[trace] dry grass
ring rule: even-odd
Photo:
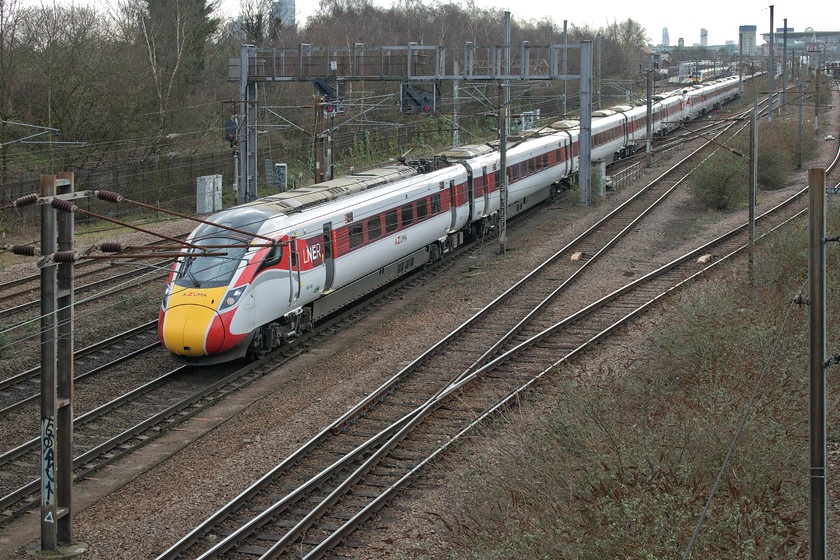
[[[756,286],[750,287],[743,276],[735,282],[705,285],[665,309],[648,344],[617,363],[602,363],[593,371],[580,369],[563,372],[569,379],[563,387],[542,398],[539,410],[529,408],[502,422],[506,438],[489,437],[465,482],[476,489],[460,512],[439,517],[450,559],[544,558],[551,559],[656,558],[682,557],[792,299],[807,279],[806,233],[800,228],[763,245],[757,259]],[[807,416],[807,310],[794,308],[754,407],[693,550],[692,558],[800,558],[807,554],[808,425]],[[840,352],[840,320],[829,312],[829,352]],[[840,300],[840,275],[837,267],[829,267],[829,303]],[[838,380],[840,366],[828,369],[829,412],[839,404],[832,390]],[[840,435],[829,421],[829,442],[840,441]],[[832,247],[827,260],[837,262],[840,250]],[[828,232],[840,230],[836,213]]]

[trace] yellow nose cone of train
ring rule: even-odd
[[[213,321],[217,315],[215,308],[223,294],[225,288],[200,290],[185,290],[174,293],[170,298],[165,314],[163,329],[163,337],[166,347],[172,352],[190,357],[204,356],[209,352],[206,346],[208,335]]]

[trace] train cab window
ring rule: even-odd
[[[420,221],[426,218],[428,214],[428,206],[426,198],[416,201],[416,210],[417,220]]]
[[[368,240],[371,241],[376,239],[381,236],[381,224],[380,217],[376,216],[367,220],[367,224]]]
[[[407,204],[401,207],[401,219],[402,227],[410,226],[413,222],[413,204]]]
[[[260,264],[258,268],[258,272],[263,270],[267,268],[275,266],[280,263],[283,255],[283,247],[280,245],[273,245],[268,252]]]
[[[398,229],[398,218],[396,210],[392,210],[385,213],[385,229],[386,233],[390,233]]]
[[[436,193],[430,197],[431,205],[431,212],[433,216],[441,211],[441,202],[440,195]]]
[[[364,242],[363,224],[360,223],[351,225],[349,229],[349,244],[351,249],[361,246]]]

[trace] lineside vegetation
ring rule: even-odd
[[[500,423],[502,437],[495,432],[471,447],[473,469],[461,482],[472,490],[464,505],[434,518],[443,529],[440,541],[425,543],[430,551],[448,550],[448,559],[531,558],[535,559],[674,558],[682,557],[791,301],[807,281],[807,224],[784,230],[758,246],[755,287],[750,287],[743,267],[729,269],[730,282],[705,281],[666,307],[656,321],[658,326],[644,343],[622,344],[633,349],[619,361],[603,362],[594,367],[570,366],[557,373],[564,381]],[[801,558],[807,554],[808,455],[807,308],[794,308],[753,409],[693,551],[692,558]],[[828,354],[840,352],[840,316],[828,306]],[[840,366],[827,368],[828,411],[837,410]],[[840,301],[840,267],[828,264],[828,302]],[[840,231],[839,203],[829,206],[829,237]],[[829,449],[837,448],[840,436],[836,423],[828,420]],[[827,261],[837,264],[840,250],[836,243],[828,246]],[[829,492],[836,494],[837,480],[828,480]],[[434,554],[417,553],[413,559],[432,558]]]

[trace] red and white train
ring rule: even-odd
[[[500,153],[483,145],[447,151],[441,160],[447,166],[423,173],[408,165],[390,165],[289,192],[280,193],[217,213],[191,233],[187,241],[205,248],[207,253],[188,247],[173,266],[159,313],[159,337],[165,347],[174,353],[196,363],[216,363],[248,355],[257,356],[281,344],[288,337],[304,332],[320,319],[408,271],[440,257],[497,220],[499,209]],[[563,181],[578,171],[578,122],[562,121],[507,150],[508,217],[550,198]],[[737,97],[738,77],[731,77],[657,96],[653,108],[653,131],[660,135]],[[646,107],[619,106],[592,114],[592,160],[615,159],[632,153],[646,135]]]

